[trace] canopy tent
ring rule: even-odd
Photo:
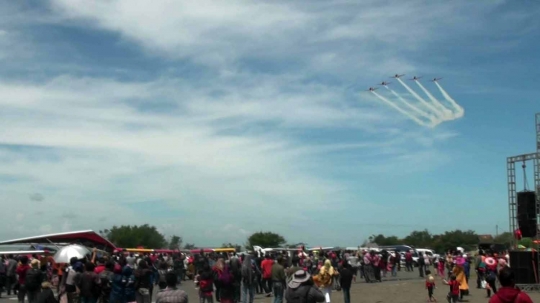
[[[83,231],[79,231],[60,233],[43,235],[10,240],[0,241],[0,246],[11,244],[32,244],[36,249],[38,244],[45,244],[48,246],[55,246],[57,250],[59,246],[70,244],[80,244],[89,247],[94,247],[102,250],[111,252],[115,250],[115,245],[92,230],[85,230]]]

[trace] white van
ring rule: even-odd
[[[416,248],[416,249],[418,253],[423,253],[421,254],[426,255],[432,260],[434,260],[436,258],[440,257],[439,255],[435,253],[436,252],[430,249]]]

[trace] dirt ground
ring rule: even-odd
[[[398,272],[398,279],[390,278],[380,283],[372,283],[368,284],[362,281],[354,283],[351,290],[351,303],[396,303],[427,302],[427,292],[423,279],[418,278],[418,273]],[[482,289],[476,289],[475,281],[476,277],[471,277],[472,283],[470,291],[470,295],[464,298],[464,302],[475,303],[487,303],[486,291]],[[440,302],[445,303],[448,290],[447,286],[443,285],[440,278],[436,278],[437,287],[435,290],[435,298]],[[185,290],[188,294],[190,302],[198,302],[198,295],[196,290],[192,281],[186,281],[182,284],[181,289]],[[333,303],[343,303],[343,296],[341,292],[334,291],[331,297]],[[255,303],[273,303],[273,297],[267,298],[261,295],[256,295]],[[540,302],[540,293],[528,293],[534,302]],[[16,302],[16,298],[12,296],[9,298],[1,297],[0,302]],[[155,303],[155,294],[153,301]]]
[[[351,303],[396,303],[427,302],[427,291],[425,288],[425,280],[418,277],[418,273],[398,272],[398,279],[389,279],[380,283],[372,283],[368,284],[362,281],[354,283],[351,289]],[[471,287],[469,296],[464,297],[464,302],[475,303],[485,303],[490,300],[487,298],[485,289],[476,289],[476,285],[474,281]],[[445,303],[449,287],[442,284],[441,278],[437,278],[436,282],[435,297],[439,302]],[[198,302],[197,292],[190,280],[183,284],[182,288],[188,292],[190,302]],[[343,303],[343,296],[341,292],[334,291],[331,296],[332,302],[339,303]],[[267,298],[261,295],[256,295],[255,303],[273,303],[273,297]],[[534,302],[540,302],[540,293],[528,293]],[[475,281],[475,277],[470,277]]]

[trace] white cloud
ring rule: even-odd
[[[39,227],[39,230],[40,234],[48,234],[52,232],[53,231],[53,227],[49,224],[45,224],[47,225],[43,225]]]
[[[0,85],[0,102],[4,109],[0,115],[5,126],[0,133],[0,140],[3,144],[39,146],[49,148],[38,152],[44,158],[38,161],[30,159],[23,153],[0,149],[0,159],[9,159],[0,168],[0,174],[16,171],[25,172],[32,181],[11,185],[9,195],[23,207],[30,204],[26,193],[29,186],[48,197],[43,203],[52,209],[62,209],[59,219],[66,219],[55,230],[89,228],[100,229],[103,214],[123,214],[111,222],[118,224],[158,220],[160,228],[170,234],[176,233],[188,238],[197,231],[197,224],[207,225],[214,240],[219,242],[220,232],[236,235],[230,241],[242,241],[248,232],[268,224],[268,214],[278,214],[283,222],[300,219],[309,222],[301,213],[308,203],[314,209],[327,207],[327,202],[349,199],[342,195],[346,187],[312,171],[307,163],[318,161],[330,151],[350,151],[358,148],[376,151],[383,147],[401,146],[407,139],[405,130],[389,141],[346,144],[336,142],[322,146],[288,134],[291,130],[335,127],[365,130],[376,135],[394,124],[375,111],[363,112],[363,107],[351,105],[339,98],[339,92],[311,86],[306,87],[296,86],[294,92],[280,92],[277,88],[283,82],[263,80],[261,86],[247,85],[241,89],[214,97],[209,91],[192,89],[177,82],[121,83],[108,79],[76,78],[63,76],[41,84],[13,83]],[[127,209],[123,203],[157,200],[167,201],[167,208],[181,216],[182,225],[149,217],[146,211]],[[171,112],[159,113],[138,110],[138,101],[153,102],[161,97],[177,106]],[[251,133],[244,130],[260,123],[273,123],[276,127]],[[244,220],[238,218],[239,225],[221,225],[237,216],[247,216]],[[332,165],[329,161],[316,169],[324,172]],[[410,133],[414,137],[433,136],[428,133]],[[226,83],[215,82],[216,86],[226,88]],[[234,210],[223,215],[223,208]],[[288,110],[286,104],[298,104]],[[215,217],[223,219],[212,221],[205,219]],[[36,219],[36,229],[43,223]],[[18,119],[22,113],[27,119]]]
[[[102,224],[151,223],[167,234],[179,234],[188,242],[199,242],[198,235],[203,234],[219,244],[225,233],[234,235],[230,241],[241,242],[249,232],[277,222],[283,232],[289,232],[288,221],[311,229],[317,221],[305,211],[323,211],[339,203],[369,206],[371,202],[351,194],[351,184],[335,179],[336,174],[344,180],[353,169],[374,175],[390,171],[403,164],[404,171],[422,171],[449,160],[436,144],[455,134],[442,130],[420,130],[400,116],[389,112],[369,96],[357,94],[357,85],[402,71],[415,71],[419,65],[403,53],[421,48],[440,35],[437,30],[462,17],[453,14],[460,7],[452,3],[436,5],[412,1],[384,5],[375,0],[362,3],[352,1],[299,3],[280,1],[261,3],[237,0],[225,2],[205,1],[196,3],[183,1],[150,2],[135,0],[102,1],[52,0],[51,9],[55,17],[39,21],[86,28],[97,28],[120,34],[128,43],[135,42],[153,56],[165,58],[173,70],[184,59],[194,63],[205,75],[198,78],[164,72],[153,80],[128,81],[98,76],[78,77],[71,74],[48,76],[38,81],[5,79],[0,82],[0,144],[12,146],[0,149],[0,174],[18,172],[29,177],[27,181],[9,184],[2,194],[22,208],[32,207],[27,194],[37,192],[48,198],[42,203],[57,213],[56,224],[43,225],[44,214],[25,221],[27,233],[46,230],[55,231],[84,228],[102,229]],[[172,218],[163,218],[152,214],[155,204],[139,202],[161,200]],[[12,147],[23,145],[39,147],[39,152],[19,151]],[[80,69],[92,68],[82,63]],[[0,34],[0,47],[5,39]],[[4,226],[13,224],[7,219]]]

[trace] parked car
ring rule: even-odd
[[[402,266],[405,266],[405,262],[404,257],[406,252],[410,251],[412,254],[413,262],[413,266],[417,267],[418,265],[418,253],[416,249],[414,247],[406,245],[392,245],[390,246],[380,246],[379,248],[380,250],[395,251],[401,254],[401,262],[400,262]]]

